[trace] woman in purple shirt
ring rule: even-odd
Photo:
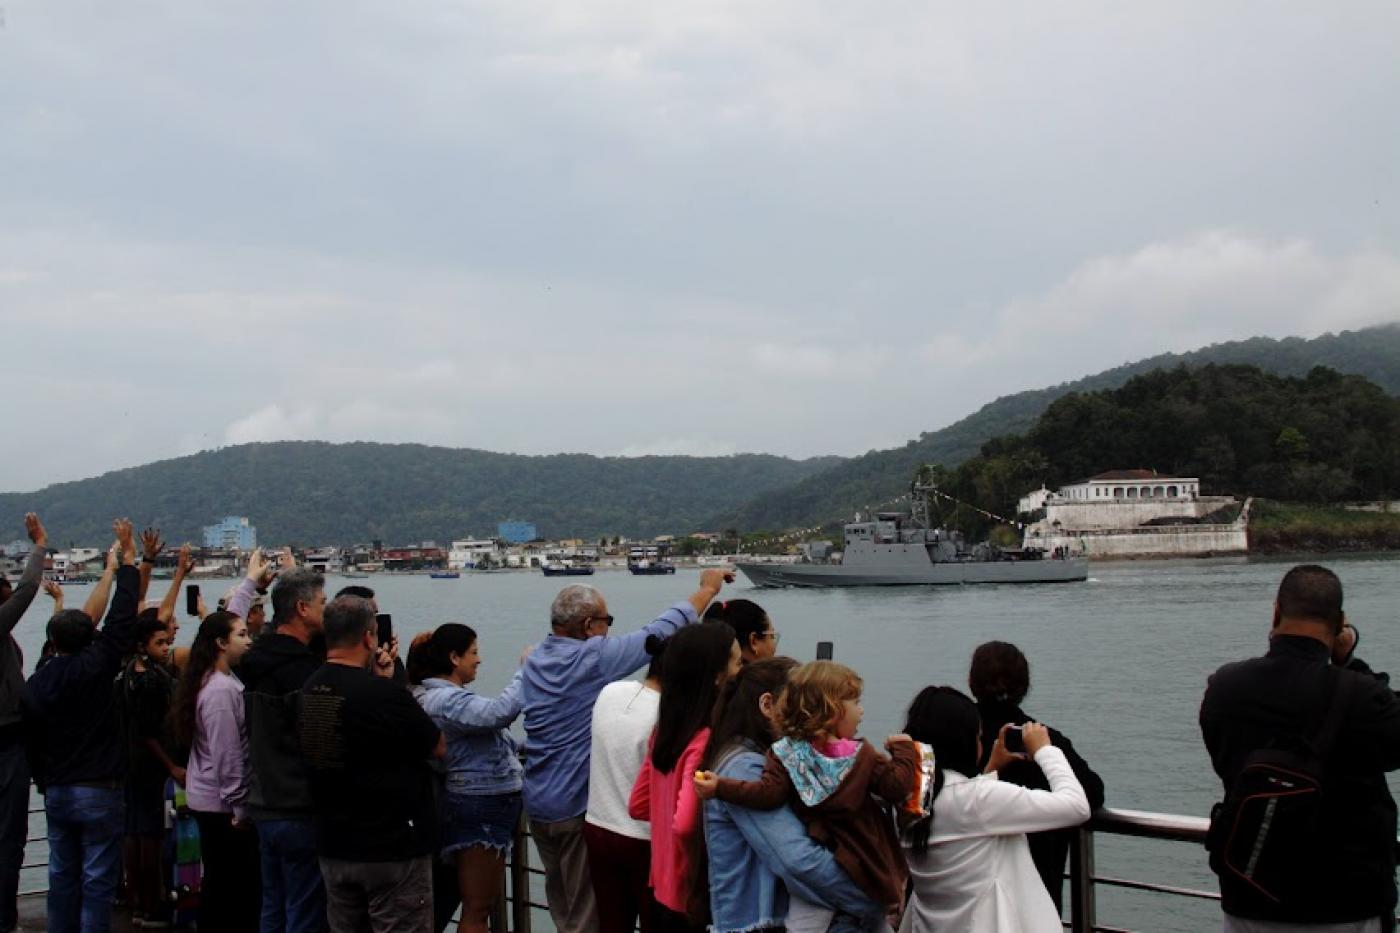
[[[201,933],[241,932],[258,929],[260,909],[260,875],[257,838],[251,826],[243,820],[242,805],[247,790],[245,766],[247,741],[242,683],[231,672],[251,644],[245,621],[230,612],[214,612],[203,620],[183,670],[171,709],[171,721],[176,740],[191,749],[186,772],[186,798],[199,826],[204,867],[198,925]]]

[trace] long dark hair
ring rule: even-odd
[[[746,652],[751,650],[750,636],[760,636],[767,632],[771,624],[767,613],[755,602],[745,599],[734,599],[725,601],[713,601],[707,609],[704,618],[706,622],[725,622],[733,628],[741,650]]]
[[[699,730],[709,723],[719,688],[718,681],[727,669],[735,641],[734,630],[724,622],[685,626],[668,640],[663,684],[651,757],[653,767],[660,773],[671,773],[685,748]]]
[[[425,660],[425,672],[428,676],[445,677],[451,674],[456,667],[451,658],[451,653],[466,654],[477,640],[477,633],[468,625],[457,623],[446,623],[436,629],[429,640],[427,656]]]
[[[224,611],[217,611],[208,615],[201,623],[184,667],[181,672],[169,713],[169,721],[174,738],[181,747],[191,748],[196,729],[197,698],[207,676],[214,668],[221,651],[217,641],[229,639],[234,624],[240,620],[240,616]]]
[[[766,750],[774,738],[771,723],[758,706],[764,693],[773,695],[775,700],[782,690],[791,671],[799,666],[797,661],[786,657],[774,657],[745,665],[739,673],[723,685],[713,713],[710,736],[702,760],[702,769],[713,769],[722,755],[737,742],[748,741],[761,750]]]
[[[977,744],[981,729],[980,717],[975,703],[967,696],[954,688],[946,686],[928,686],[919,693],[909,707],[904,732],[916,741],[932,747],[935,759],[934,800],[944,787],[946,769],[971,777],[978,773]],[[928,847],[933,818],[931,814],[905,827],[904,835],[916,852],[923,853]]]

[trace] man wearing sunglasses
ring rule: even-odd
[[[652,636],[664,639],[682,627],[695,622],[734,574],[712,568],[701,573],[699,590],[638,631],[616,637],[607,637],[613,622],[603,595],[590,585],[570,585],[559,592],[551,607],[551,633],[526,660],[521,677],[526,745],[524,797],[532,834],[546,874],[546,897],[558,933],[598,933],[598,923],[583,834],[584,815],[587,807],[593,704],[606,684],[634,673],[649,661],[645,642]]]

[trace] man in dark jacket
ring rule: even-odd
[[[249,735],[249,762],[251,777],[246,808],[258,831],[262,874],[262,932],[319,933],[327,929],[325,892],[317,856],[309,778],[302,759],[297,728],[300,693],[308,678],[320,668],[324,658],[318,648],[326,600],[323,577],[306,568],[283,571],[272,591],[273,631],[264,631],[241,661],[239,675],[245,686],[245,712]]]
[[[115,574],[116,591],[103,628],[95,633],[92,620],[80,610],[57,612],[46,628],[55,655],[28,680],[25,714],[33,744],[31,766],[44,793],[49,851],[48,930],[52,933],[102,932],[108,930],[121,873],[121,845],[124,828],[123,781],[126,751],[117,706],[113,701],[113,682],[134,645],[140,583],[132,525],[125,519],[114,522],[121,562]]]
[[[30,771],[25,754],[21,704],[24,684],[22,651],[12,632],[36,596],[42,580],[47,550],[46,532],[35,513],[25,515],[26,530],[34,545],[17,586],[11,589],[7,580],[0,587],[0,933],[9,933],[17,927],[17,900],[18,882],[28,830],[28,810]]]
[[[1220,876],[1226,930],[1323,930],[1344,929],[1357,932],[1389,930],[1396,903],[1395,885],[1397,814],[1384,774],[1400,766],[1400,701],[1388,685],[1387,675],[1374,673],[1353,654],[1358,638],[1342,612],[1342,588],[1337,576],[1323,566],[1300,565],[1287,572],[1278,590],[1267,655],[1223,666],[1209,680],[1200,712],[1201,730],[1214,767],[1228,792],[1250,754],[1260,749],[1297,747],[1318,730],[1332,695],[1334,676],[1350,679],[1349,694],[1337,737],[1324,763],[1321,836],[1313,883],[1294,893],[1287,905],[1276,904],[1233,875]]]

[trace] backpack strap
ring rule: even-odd
[[[1318,759],[1325,759],[1333,744],[1348,709],[1353,680],[1345,670],[1328,665],[1327,672],[1329,683],[1329,698],[1327,710],[1319,728],[1309,739],[1309,745]]]

